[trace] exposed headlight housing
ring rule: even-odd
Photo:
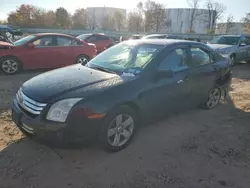
[[[219,49],[218,52],[222,54],[229,54],[231,52],[231,48],[222,48],[224,49]]]
[[[48,120],[59,122],[65,122],[67,118],[68,114],[72,108],[76,103],[82,99],[83,98],[70,98],[72,99],[67,99],[61,100],[53,104],[49,110],[49,111],[46,118]]]

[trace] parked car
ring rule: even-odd
[[[169,34],[150,34],[152,35],[147,35],[142,37],[142,39],[181,39],[181,37],[175,35]]]
[[[245,61],[250,62],[250,35],[224,35],[216,37],[214,39],[209,42],[208,41],[208,45],[214,49],[222,55],[227,58],[230,58],[232,64],[234,64],[241,61]]]
[[[36,138],[52,141],[69,142],[81,141],[90,137],[98,136],[101,144],[111,151],[117,151],[124,148],[130,141],[134,135],[142,119],[155,117],[196,107],[201,104],[207,109],[215,108],[231,80],[231,68],[229,60],[224,58],[206,45],[201,43],[185,41],[165,40],[135,40],[122,42],[98,55],[85,65],[79,64],[41,74],[29,80],[23,84],[14,98],[12,109],[12,119],[23,132]]]
[[[85,41],[89,43],[92,43],[96,45],[97,51],[99,53],[114,45],[114,44],[113,40],[109,37],[103,34],[84,34],[77,36],[77,38]]]
[[[75,63],[86,63],[92,58],[96,55],[96,48],[94,44],[89,44],[74,37],[68,35],[51,33],[43,34],[38,34],[30,35],[19,40],[14,43],[10,48],[0,51],[0,69],[6,74],[14,74],[18,72],[23,69],[27,70],[28,69],[53,68],[56,68],[74,64]]]
[[[128,39],[133,40],[140,39],[144,36],[140,35],[134,34],[136,35],[133,35]]]

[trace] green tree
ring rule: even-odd
[[[66,9],[62,7],[59,7],[56,11],[56,26],[59,28],[67,28],[69,27],[71,23],[70,22],[70,16]]]
[[[73,28],[77,28],[86,29],[88,25],[88,20],[87,13],[85,9],[81,8],[82,9],[77,9],[73,15],[72,18],[72,26]]]

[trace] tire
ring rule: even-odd
[[[204,104],[205,105],[203,105],[205,109],[210,109],[214,108],[219,104],[221,97],[221,90],[219,86],[215,86],[210,92],[207,100]]]
[[[4,74],[11,75],[15,74],[21,71],[22,65],[22,64],[17,58],[13,57],[4,57],[0,59],[0,68],[3,72]]]
[[[235,66],[235,54],[234,54],[230,56],[231,64],[233,66]]]
[[[86,55],[79,55],[76,59],[76,64],[81,63],[79,64],[86,65],[88,63],[89,59],[90,58]]]
[[[100,143],[107,151],[111,151],[114,152],[119,151],[125,148],[130,142],[134,136],[136,132],[137,126],[137,119],[135,113],[132,109],[127,106],[121,106],[108,115],[107,116],[104,121],[103,127],[101,129],[99,135],[99,139]]]

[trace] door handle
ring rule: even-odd
[[[182,80],[180,80],[176,83],[180,84],[178,83],[183,83],[185,81]]]

